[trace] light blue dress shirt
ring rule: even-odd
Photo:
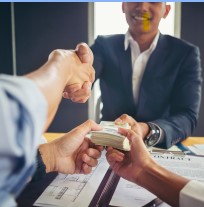
[[[0,75],[0,206],[8,207],[16,206],[15,200],[31,177],[35,170],[35,164],[36,152],[39,141],[43,131],[47,114],[47,103],[43,95],[35,84],[30,80],[24,77],[16,77],[5,75]]]

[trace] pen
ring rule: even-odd
[[[184,146],[181,142],[179,143],[177,143],[176,146],[183,151],[184,154],[192,154],[190,155],[194,154],[194,153],[190,151],[188,147]]]

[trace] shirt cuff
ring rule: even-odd
[[[39,149],[37,150],[36,165],[37,166],[36,169],[35,174],[33,176],[31,182],[34,182],[39,180],[43,178],[46,174],[46,167],[42,159],[41,155],[39,151]]]
[[[189,182],[188,182],[180,192],[179,201],[180,204],[178,205],[181,207],[191,206],[202,207],[204,206],[204,199],[203,195],[204,189],[204,183],[199,182],[197,181],[193,180]]]

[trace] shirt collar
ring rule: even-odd
[[[129,45],[131,41],[135,41],[136,42],[131,35],[129,31],[130,30],[128,30],[125,35],[124,43],[124,47],[126,51],[127,50]],[[156,48],[158,41],[160,33],[159,30],[157,34],[158,35],[156,35],[151,44],[148,50],[152,51],[153,50]]]

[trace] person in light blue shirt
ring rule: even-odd
[[[91,130],[97,130],[102,129],[95,122],[88,121],[74,129],[60,138],[50,143],[43,144],[38,147],[40,138],[42,134],[50,124],[54,116],[62,97],[62,93],[67,94],[66,87],[76,83],[79,88],[84,88],[90,94],[90,86],[94,80],[94,71],[92,66],[93,56],[88,46],[84,44],[79,44],[76,51],[60,50],[56,50],[51,53],[47,62],[39,69],[29,74],[22,77],[17,77],[6,75],[0,75],[0,133],[1,131],[0,145],[0,206],[16,206],[15,200],[35,172],[36,168],[36,154],[37,150],[44,167],[44,172],[56,171],[64,173],[89,173],[92,167],[97,166],[97,160],[100,156],[101,152],[101,148],[93,148],[92,144],[85,138],[86,134]],[[82,98],[80,102],[85,102],[89,96]]]

